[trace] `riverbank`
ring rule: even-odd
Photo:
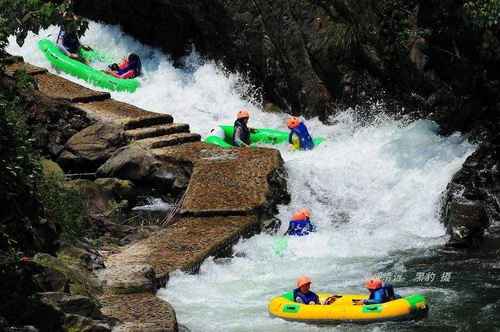
[[[128,229],[128,245],[102,244],[99,254],[103,255],[103,267],[94,270],[102,289],[95,296],[102,305],[101,312],[112,321],[115,328],[121,331],[177,331],[177,325],[174,309],[154,296],[155,291],[166,284],[169,273],[178,269],[194,273],[208,256],[224,256],[231,252],[231,247],[239,238],[259,232],[263,222],[275,213],[277,204],[288,202],[283,161],[277,150],[259,148],[223,150],[200,142],[200,135],[189,132],[189,125],[175,123],[170,115],[154,113],[111,99],[109,94],[92,90],[49,73],[44,69],[27,64],[19,58],[6,68],[11,78],[17,70],[24,71],[34,79],[42,96],[54,102],[64,104],[69,113],[88,118],[88,125],[65,141],[48,140],[46,149],[50,151],[52,159],[60,164],[67,174],[92,174],[92,186],[105,180],[128,181],[135,187],[155,187],[155,180],[162,184],[155,190],[178,197],[175,212],[153,232],[147,232],[134,240],[134,230]],[[106,221],[106,228],[119,227]]]

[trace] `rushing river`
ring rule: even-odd
[[[312,134],[327,137],[327,142],[310,152],[290,152],[287,147],[280,147],[289,175],[288,184],[292,199],[290,206],[280,206],[279,218],[284,222],[279,232],[284,232],[289,216],[298,207],[309,207],[319,232],[304,238],[291,238],[285,251],[278,256],[273,249],[276,236],[261,234],[239,242],[234,249],[234,256],[229,259],[208,259],[202,266],[199,274],[191,275],[178,272],[172,274],[167,288],[157,294],[175,307],[179,321],[193,331],[325,331],[364,330],[368,331],[405,330],[467,331],[473,328],[488,331],[500,328],[497,318],[500,308],[499,263],[487,257],[465,256],[440,249],[447,239],[443,225],[439,221],[440,197],[449,180],[475,148],[458,133],[445,138],[437,135],[437,124],[427,121],[406,122],[393,120],[380,114],[367,124],[353,111],[345,111],[331,119],[331,125],[324,125],[315,118],[307,122]],[[259,95],[240,75],[226,72],[220,65],[200,59],[195,50],[185,60],[183,69],[175,68],[170,58],[158,50],[144,46],[121,32],[119,28],[92,23],[82,41],[117,58],[132,52],[138,53],[143,61],[144,75],[141,79],[141,88],[134,94],[112,92],[112,97],[153,111],[171,113],[177,122],[189,123],[193,131],[206,135],[216,124],[232,122],[237,111],[244,106],[251,111],[250,126],[285,128],[286,115],[265,113],[259,107]],[[295,279],[303,273],[312,277],[314,290],[342,292],[365,292],[361,283],[369,276],[380,275],[393,282],[400,294],[422,293],[428,297],[431,307],[428,319],[415,322],[390,322],[365,325],[343,324],[332,326],[316,326],[273,319],[267,314],[267,303],[270,298],[294,287]],[[36,49],[36,42],[41,36],[54,38],[57,34],[57,28],[49,28],[38,35],[29,35],[24,47],[18,47],[12,40],[7,50],[11,53],[24,56],[26,61],[49,68],[49,64]],[[77,79],[62,75],[80,83]]]

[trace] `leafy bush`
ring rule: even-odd
[[[25,117],[25,101],[13,91],[1,87],[0,92],[0,200],[2,204],[0,211],[0,250],[5,252],[18,250],[29,251],[49,248],[36,240],[35,231],[38,227],[38,221],[42,210],[35,194],[36,182],[41,172],[36,161],[38,156],[31,146],[31,140]]]
[[[466,13],[470,19],[473,25],[479,28],[491,28],[497,26],[500,22],[500,0],[475,0],[473,1],[465,1],[464,8]]]
[[[72,12],[71,2],[67,1],[62,2],[58,1],[30,0],[0,0],[0,55],[6,46],[8,37],[12,35],[16,35],[16,40],[19,45],[22,45],[29,31],[38,32],[40,28],[46,28],[52,24],[64,25],[68,28],[76,30],[79,35],[82,35],[88,26],[87,22],[80,20],[64,20],[63,13]],[[66,25],[72,25],[70,28]]]

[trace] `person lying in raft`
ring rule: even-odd
[[[248,127],[249,113],[247,110],[243,109],[237,113],[237,119],[234,123],[234,128],[232,142],[233,146],[241,147],[250,146],[251,143],[250,138],[251,133],[255,132],[255,130]]]
[[[311,213],[309,209],[303,208],[293,214],[292,219],[289,223],[289,226],[285,234],[285,235],[298,236],[302,236],[307,235],[311,232],[316,232],[316,227],[310,220]]]
[[[114,63],[108,66],[108,70],[105,72],[117,78],[126,79],[131,79],[141,75],[142,64],[139,56],[135,53],[131,53],[130,55],[119,64]]]
[[[365,287],[369,290],[370,294],[369,299],[359,300],[353,299],[353,304],[357,305],[372,304],[379,304],[383,303],[388,302],[395,299],[401,298],[401,295],[395,294],[393,286],[391,284],[385,283],[380,279],[375,278],[369,280],[365,283]]]
[[[294,150],[310,150],[314,148],[314,143],[312,138],[307,128],[301,119],[296,117],[292,117],[287,120],[287,125],[290,130],[289,138],[289,142],[293,147]]]

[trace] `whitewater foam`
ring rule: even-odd
[[[474,148],[458,134],[443,138],[437,134],[437,125],[430,121],[402,122],[379,116],[370,124],[362,123],[354,111],[346,111],[331,119],[334,124],[327,127],[315,118],[307,122],[312,134],[327,137],[326,142],[311,152],[292,152],[285,146],[280,147],[289,175],[288,184],[292,199],[290,206],[280,206],[278,217],[284,222],[280,231],[284,232],[290,215],[296,208],[309,207],[313,212],[312,220],[318,225],[318,232],[306,238],[290,238],[282,256],[275,255],[273,249],[276,237],[261,234],[239,242],[235,247],[235,256],[230,260],[219,261],[211,259],[204,262],[198,276],[176,272],[171,275],[168,287],[158,294],[174,305],[180,321],[194,331],[304,331],[304,325],[269,318],[266,303],[272,296],[293,288],[295,278],[302,273],[313,277],[315,289],[334,290],[338,292],[361,291],[361,281],[367,276],[382,270],[415,251],[442,244],[446,241],[445,231],[438,218],[440,196],[450,179]],[[141,56],[144,66],[141,88],[134,94],[112,92],[113,98],[154,111],[172,114],[177,122],[189,122],[193,131],[206,135],[216,124],[233,122],[235,113],[242,107],[248,108],[252,114],[250,125],[284,129],[286,115],[261,112],[258,96],[240,75],[228,72],[213,62],[203,61],[195,51],[185,60],[186,68],[176,68],[169,57],[126,36],[116,27],[91,23],[90,28],[82,41],[118,58],[134,51]],[[12,40],[7,50],[11,53],[21,55],[30,63],[49,68],[49,64],[36,49],[37,36],[30,34],[24,46],[19,48]],[[42,37],[55,36],[57,29],[52,27],[39,33]],[[62,76],[87,86],[76,78]],[[324,328],[307,327],[311,330]]]

